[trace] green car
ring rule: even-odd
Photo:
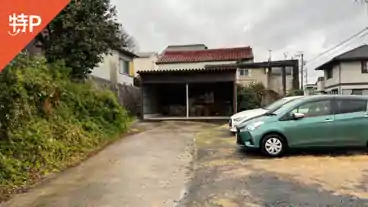
[[[248,148],[259,149],[268,156],[277,157],[282,156],[287,149],[292,148],[321,147],[367,147],[368,141],[368,112],[367,107],[368,97],[364,96],[336,95],[317,95],[315,96],[307,96],[288,103],[276,110],[270,111],[263,116],[241,124],[237,126],[237,144],[243,148]]]

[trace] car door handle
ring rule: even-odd
[[[332,122],[334,120],[330,119],[325,119],[325,122]]]

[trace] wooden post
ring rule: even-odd
[[[237,112],[237,86],[236,81],[234,81],[233,86],[234,87],[233,90],[233,97],[234,95],[233,100],[233,113],[236,114]]]
[[[140,99],[141,105],[141,120],[144,120],[144,111],[145,113],[144,108],[144,98],[145,98],[144,94],[145,96],[144,91],[145,85],[142,84],[140,87],[141,93],[141,101]]]
[[[186,87],[186,117],[189,117],[189,86],[187,82]]]
[[[281,68],[282,82],[282,88],[283,94],[285,97],[286,93],[286,70],[285,66]]]

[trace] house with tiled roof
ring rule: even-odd
[[[272,89],[278,93],[283,93],[283,81],[281,75],[281,71],[282,67],[274,67],[271,72],[267,67],[267,63],[265,67],[260,67],[259,64],[253,65],[254,61],[254,57],[252,48],[248,46],[244,47],[222,48],[209,49],[205,44],[196,44],[192,45],[170,45],[161,54],[156,63],[159,69],[167,70],[192,69],[209,67],[209,66],[233,64],[248,64],[249,67],[236,69],[236,83],[243,85],[248,85],[254,82],[261,82],[268,88]],[[286,67],[286,78],[285,83],[286,91],[293,89],[293,80],[292,67]]]
[[[358,47],[336,56],[330,60],[315,69],[318,70],[323,71],[324,75],[323,79],[321,79],[321,85],[323,82],[323,87],[326,93],[333,94],[360,95],[368,95],[368,45],[365,44]]]
[[[154,69],[150,67],[137,69],[141,85],[142,95],[142,118],[148,120],[190,120],[217,119],[226,120],[233,114],[237,112],[237,84],[242,84],[246,85],[256,82],[261,82],[268,88],[274,89],[278,92],[286,94],[286,86],[297,89],[299,87],[298,76],[298,60],[264,62],[254,63],[254,58],[252,48],[248,47],[223,48],[209,49],[206,45],[200,44],[193,45],[170,45],[160,54],[156,62],[158,68]],[[291,72],[295,76],[292,83],[288,84],[287,77],[291,76]],[[293,70],[287,70],[289,66]]]

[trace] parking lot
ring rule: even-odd
[[[219,207],[288,206],[368,206],[368,155],[361,151],[337,152],[302,153],[298,152],[276,159],[267,158],[257,153],[246,153],[238,149],[235,143],[235,137],[230,134],[226,125],[191,122],[162,122],[160,123],[139,123],[139,127],[146,128],[142,132],[125,138],[115,143],[80,165],[65,171],[31,189],[27,193],[16,196],[6,204],[0,206],[9,207],[76,206],[158,206]]]
[[[193,177],[187,188],[187,197],[180,202],[184,206],[221,206],[226,207],[249,206],[368,206],[368,155],[363,151],[344,151],[340,152],[332,151],[309,152],[305,153],[295,152],[282,158],[274,159],[264,157],[257,153],[246,153],[237,149],[234,138],[228,131],[226,125],[207,125],[207,128],[196,134],[195,141],[197,149]]]

